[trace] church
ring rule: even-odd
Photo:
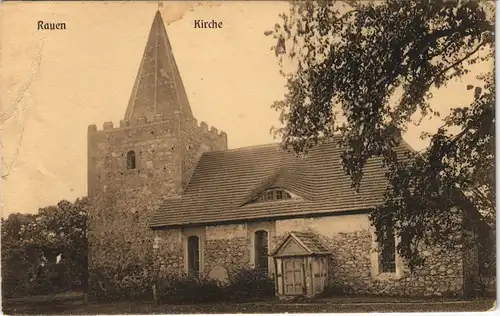
[[[423,249],[426,263],[411,273],[396,251],[398,238],[394,235],[377,244],[369,218],[370,211],[382,202],[386,181],[380,160],[373,159],[368,162],[359,192],[355,192],[339,161],[341,150],[334,141],[315,146],[303,160],[284,150],[277,144],[228,149],[226,140],[231,136],[194,118],[161,14],[156,12],[124,117],[117,127],[106,121],[100,129],[91,124],[88,129],[88,194],[91,205],[89,213],[89,279],[91,288],[98,285],[103,275],[119,283],[141,278],[171,274],[205,275],[224,281],[231,277],[231,272],[243,267],[259,268],[275,280],[276,295],[282,297],[301,295],[314,296],[329,288],[340,288],[353,295],[384,295],[429,296],[463,295],[471,290],[470,286],[477,277],[478,255],[473,243],[464,242],[452,250],[436,247]],[[402,140],[399,152],[412,149]],[[467,220],[467,213],[463,212],[462,220]]]

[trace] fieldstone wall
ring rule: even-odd
[[[184,255],[182,241],[182,233],[181,229],[177,228],[176,229],[160,230],[156,230],[153,246],[154,264],[154,269],[160,279],[170,276],[182,273],[184,266]]]
[[[330,250],[332,254],[329,259],[329,285],[335,290],[351,294],[389,295],[400,296],[451,296],[463,294],[463,250],[461,245],[451,251],[440,247],[422,248],[422,252],[426,259],[425,265],[418,267],[413,273],[409,271],[401,258],[397,257],[396,262],[397,270],[395,274],[379,273],[377,248],[374,242],[374,236],[367,214],[354,214],[350,215],[284,220],[276,221],[277,236],[283,236],[289,231],[296,230],[303,231],[307,230],[316,233]]]
[[[227,135],[224,131],[219,132],[216,128],[212,127],[209,129],[208,125],[203,121],[199,125],[195,119],[191,120],[185,118],[184,115],[180,115],[182,136],[184,141],[183,164],[183,188],[188,183],[195,168],[203,152],[223,150],[227,150]]]
[[[461,295],[463,282],[462,256],[459,248],[450,252],[438,247],[432,249],[422,250],[427,262],[423,266],[419,267],[412,273],[406,268],[404,262],[402,264],[403,268],[399,275],[380,273],[375,272],[373,268],[372,234],[367,231],[364,232],[339,233],[330,238],[324,238],[326,245],[333,251],[329,261],[329,280],[332,287],[351,294],[368,294],[402,296],[440,296]]]
[[[265,230],[269,232],[269,249],[275,246],[274,227],[272,221],[257,222],[259,223],[227,225],[215,225],[203,227],[180,229],[173,229],[159,230],[155,231],[156,237],[154,242],[155,264],[156,269],[162,269],[161,274],[178,274],[185,273],[185,251],[187,238],[191,235],[197,235],[202,243],[200,250],[202,254],[201,262],[203,266],[203,273],[208,276],[214,269],[219,270],[224,269],[230,275],[232,271],[242,268],[247,268],[253,266],[253,233],[258,230]],[[268,267],[272,270],[272,259]]]
[[[189,163],[184,157],[195,157],[202,145],[208,150],[224,149],[227,143],[226,135],[207,130],[205,122],[197,126],[196,120],[187,124],[183,116],[179,112],[174,120],[164,120],[162,115],[156,115],[154,122],[147,122],[145,117],[139,117],[136,122],[121,121],[120,126],[115,128],[111,122],[105,122],[101,131],[94,124],[88,127],[88,195],[91,205],[89,212],[88,237],[89,243],[89,282],[91,290],[95,288],[102,288],[104,280],[119,287],[125,284],[150,282],[160,271],[168,271],[176,265],[182,270],[183,263],[182,248],[178,246],[167,253],[161,253],[161,247],[154,253],[155,237],[162,238],[164,233],[155,234],[148,226],[151,217],[161,204],[164,198],[177,195],[181,192],[190,168],[195,167],[194,163]],[[127,170],[127,153],[131,150],[135,152],[136,169]]]
[[[154,274],[151,266],[154,259],[152,255],[154,234],[148,227],[149,218],[160,205],[162,197],[176,194],[180,185],[181,175],[180,170],[179,139],[175,134],[175,121],[162,121],[149,124],[129,126],[123,123],[120,128],[113,128],[112,123],[105,123],[104,130],[98,131],[94,125],[89,128],[88,141],[88,174],[89,198],[91,205],[89,212],[88,236],[89,242],[89,280],[91,289],[95,289],[95,283],[108,282],[107,287],[121,287],[132,282],[147,283]],[[127,169],[127,154],[132,149],[136,154],[136,169]]]
[[[230,274],[233,270],[247,266],[248,266],[250,260],[249,241],[247,238],[247,226],[243,224],[239,225],[227,225],[207,226],[205,229],[205,244],[204,273],[209,274],[211,270],[217,267],[222,267]]]
[[[247,266],[249,262],[249,253],[247,247],[248,242],[246,238],[227,238],[229,239],[217,240],[207,240],[205,246],[205,264],[204,271],[207,275],[215,266],[220,266],[226,269],[229,273],[235,269],[241,268]]]
[[[370,227],[367,214],[346,215],[315,218],[304,218],[232,225],[219,225],[177,230],[158,231],[156,242],[156,259],[167,273],[179,273],[183,271],[185,238],[190,234],[198,235],[203,244],[201,248],[203,271],[207,276],[217,269],[217,276],[226,271],[229,275],[236,269],[253,265],[253,233],[258,230],[265,230],[269,232],[269,251],[273,249],[290,230],[311,231],[317,234],[333,254],[328,258],[329,266],[329,286],[334,290],[356,295],[426,296],[458,296],[464,294],[464,265],[469,264],[464,258],[464,246],[460,245],[451,250],[443,247],[422,247],[421,252],[425,258],[425,264],[411,272],[403,260],[398,256],[396,262],[396,273],[379,273],[378,255],[373,232]],[[271,272],[273,267],[270,263]]]

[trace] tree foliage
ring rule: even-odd
[[[87,198],[78,199],[73,203],[63,200],[55,206],[41,208],[37,214],[11,214],[8,218],[1,221],[2,237],[2,290],[5,295],[20,295],[46,293],[85,286],[87,279],[87,212],[88,202]]]
[[[494,28],[491,16],[491,3],[475,1],[413,0],[387,0],[378,2],[362,1],[345,1],[291,2],[290,13],[281,15],[282,22],[276,24],[272,33],[280,45],[286,45],[286,54],[280,54],[278,58],[287,82],[287,93],[284,99],[272,105],[279,112],[283,127],[274,130],[280,136],[284,147],[302,152],[319,142],[340,133],[344,171],[352,178],[353,187],[358,189],[367,159],[380,156],[387,170],[388,186],[386,192],[386,203],[371,213],[371,219],[380,236],[385,221],[390,218],[402,238],[397,250],[412,266],[422,263],[418,245],[423,242],[430,244],[445,240],[461,228],[449,210],[453,208],[464,208],[470,200],[481,210],[483,216],[491,221],[495,213],[494,164],[495,96],[494,69],[480,77],[484,84],[483,91],[477,89],[472,104],[457,104],[450,114],[443,119],[443,126],[435,133],[422,136],[430,138],[430,146],[422,152],[409,151],[406,155],[397,155],[395,148],[401,145],[397,135],[405,132],[418,114],[421,118],[439,116],[440,112],[431,105],[433,89],[438,89],[468,73],[471,65],[494,59]],[[288,74],[282,64],[287,57],[295,63],[296,69]]]

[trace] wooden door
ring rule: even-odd
[[[314,293],[319,293],[323,291],[324,285],[323,280],[324,282],[322,262],[321,258],[313,258],[312,267],[313,278],[314,282],[313,281],[314,287]]]
[[[303,276],[304,271],[303,270],[303,259],[292,258],[294,259],[284,259],[284,275],[285,295],[299,295],[303,294],[304,279]]]

